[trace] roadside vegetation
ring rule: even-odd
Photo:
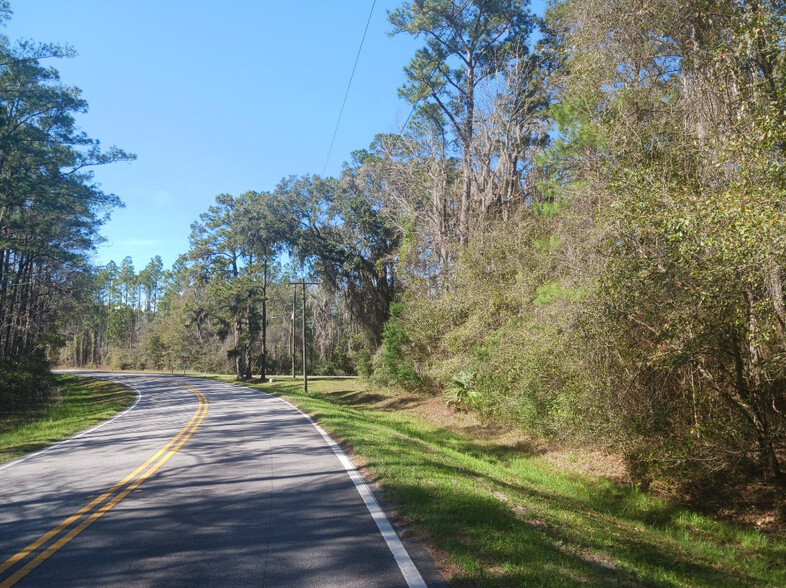
[[[310,395],[304,394],[300,383],[285,381],[251,386],[285,398],[316,419],[343,446],[382,489],[386,500],[394,506],[405,534],[413,534],[429,546],[446,579],[454,586],[586,585],[661,586],[780,586],[786,584],[786,537],[745,528],[704,515],[666,499],[644,493],[622,478],[613,481],[608,475],[624,473],[603,455],[549,448],[537,440],[466,413],[455,412],[438,399],[421,395],[380,391],[355,380],[315,380],[309,384]]]
[[[535,19],[526,0],[401,2],[388,16],[392,33],[423,41],[404,72],[400,93],[413,107],[401,131],[378,135],[368,147],[352,153],[338,177],[284,176],[277,186],[221,195],[194,221],[187,249],[169,270],[155,257],[138,270],[130,257],[95,268],[88,261],[106,212],[120,201],[97,189],[86,168],[132,157],[115,148],[104,152],[74,127],[73,114],[87,107],[76,90],[61,84],[54,69],[40,65],[39,58],[70,56],[67,47],[0,42],[0,227],[0,411],[47,402],[49,364],[232,373],[237,380],[288,372],[306,356],[312,374],[359,374],[377,386],[424,395],[545,443],[617,456],[631,485],[762,529],[786,526],[786,118],[786,4],[781,0],[552,0],[543,19]],[[525,491],[484,481],[515,505]],[[656,499],[625,489],[619,507]],[[557,537],[563,523],[527,504]],[[662,552],[628,534],[631,551]],[[644,569],[617,553],[617,570]],[[439,430],[444,448],[458,442],[451,432]],[[0,0],[0,20],[10,16],[9,4]],[[691,554],[679,582],[689,579]]]
[[[40,449],[71,436],[111,417],[133,404],[136,394],[132,389],[117,383],[71,375],[58,375],[53,378],[52,390],[44,402],[13,411],[0,412],[0,463],[9,461]]]

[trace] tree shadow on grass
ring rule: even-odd
[[[686,511],[674,503],[646,498],[639,492],[604,479],[542,472],[529,478],[508,470],[506,460],[521,460],[538,453],[526,447],[499,447],[492,450],[485,444],[434,427],[409,425],[386,413],[343,411],[339,417],[327,407],[316,413],[353,448],[358,448],[368,460],[369,470],[386,472],[381,482],[385,495],[406,517],[422,525],[439,547],[446,550],[464,569],[475,570],[462,580],[482,585],[573,585],[581,583],[596,585],[756,585],[773,581],[748,570],[741,553],[736,563],[702,548],[702,542],[723,543],[723,538],[702,536],[680,527],[679,516]],[[758,550],[756,557],[776,565],[779,547]],[[378,433],[383,427],[395,431],[395,445]],[[477,486],[475,491],[466,490],[468,484]],[[542,484],[537,476],[551,478]]]
[[[467,570],[463,579],[475,585],[615,585],[666,586],[670,585],[751,586],[772,583],[772,577],[748,571],[743,562],[719,561],[672,539],[668,531],[680,510],[668,504],[641,510],[634,509],[624,496],[605,498],[605,485],[585,487],[586,498],[582,500],[511,481],[506,481],[466,468],[457,468],[437,462],[425,463],[421,457],[408,466],[428,474],[420,478],[433,483],[393,483],[384,486],[385,494],[407,518],[423,526],[440,548],[445,550]],[[759,550],[757,556],[775,566],[783,550],[776,548]],[[473,476],[480,490],[469,487],[465,478]]]
[[[352,389],[340,389],[320,393],[320,395],[330,398],[331,404],[355,408],[366,408],[379,411],[387,412],[407,409],[422,403],[425,399],[417,395],[391,396],[362,390]]]
[[[786,585],[786,578],[780,566],[786,546],[778,542],[746,550],[729,529],[714,521],[713,531],[691,529],[684,521],[686,511],[679,505],[646,497],[638,491],[601,478],[560,473],[526,461],[543,451],[524,442],[513,446],[496,445],[372,406],[381,397],[348,390],[308,396],[287,391],[348,447],[362,456],[370,472],[379,480],[386,497],[406,520],[412,521],[430,537],[432,544],[447,552],[461,570],[451,579],[454,585],[522,586],[598,585],[647,586],[695,585],[722,586]]]

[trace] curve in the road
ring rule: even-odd
[[[141,397],[141,393],[134,385],[126,383],[127,386],[136,392],[136,397],[132,405],[121,412],[112,417],[68,438],[56,442],[43,448],[0,465],[0,471],[16,466],[18,464],[28,460],[66,444],[70,443],[86,435],[88,435],[108,425],[117,419],[121,418],[136,407]]]
[[[68,444],[61,443],[3,471],[0,484],[0,563],[0,586],[54,586],[70,588],[89,586],[246,586],[368,588],[446,586],[427,553],[412,539],[400,539],[374,494],[342,450],[318,425],[293,405],[259,390],[203,379],[135,374],[80,372],[132,386],[140,395],[135,409]]]
[[[0,583],[0,588],[10,588],[115,506],[153,474],[178,451],[200,426],[207,413],[209,403],[204,394],[190,386],[174,383],[187,389],[198,397],[198,408],[189,421],[171,440],[145,462],[119,482],[23,549],[0,564],[0,574],[15,566],[51,540],[60,535],[59,539],[42,551],[22,567]],[[80,519],[84,520],[66,533],[63,533]]]

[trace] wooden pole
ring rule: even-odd
[[[296,294],[297,288],[294,288],[293,291],[292,314],[291,315],[292,320],[291,331],[291,355],[292,369],[291,367],[293,381],[296,375],[295,372],[295,366],[296,362],[295,357],[295,351],[296,347],[295,343],[296,329],[295,323],[296,313]]]
[[[304,382],[304,392],[308,394],[307,366],[306,343],[305,326],[306,328],[306,283],[302,282],[303,292],[302,303],[303,307],[302,326],[302,359]]]
[[[309,285],[317,285],[317,283],[307,282],[304,281],[298,282],[292,282],[288,283],[295,286],[302,285],[303,290],[302,313],[303,311],[302,322],[302,360],[304,384],[304,393],[308,393],[307,365],[305,328],[306,322],[306,287]],[[293,293],[293,378],[294,376],[294,318],[295,298]]]

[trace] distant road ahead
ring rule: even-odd
[[[361,494],[369,495],[364,485],[359,490],[337,455],[307,418],[283,401],[250,389],[222,383],[184,377],[118,374],[94,374],[133,386],[141,395],[136,407],[93,431],[0,470],[0,586],[247,586],[392,587],[443,583],[418,550],[419,573],[394,533],[381,534],[388,522],[377,512],[378,526]]]

